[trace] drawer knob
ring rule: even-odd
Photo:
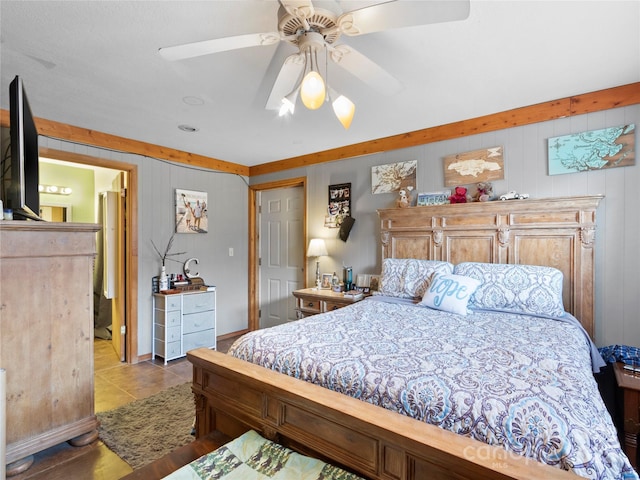
[[[332,308],[332,310],[337,310],[339,307],[336,305],[335,304]]]
[[[313,307],[314,303],[313,302],[309,302],[307,306],[309,307]]]

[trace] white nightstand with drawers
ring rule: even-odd
[[[153,329],[152,358],[158,356],[163,358],[165,364],[171,360],[185,356],[187,351],[201,347],[216,348],[216,291],[190,291],[173,294],[153,294]]]

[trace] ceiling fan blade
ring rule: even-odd
[[[403,89],[402,84],[393,76],[377,64],[361,53],[349,46],[343,44],[330,47],[330,58],[337,64],[373,88],[380,93],[387,95],[392,95],[397,93]]]
[[[269,110],[278,110],[281,105],[282,99],[294,89],[299,81],[304,69],[304,55],[300,53],[290,55],[286,58],[275,81],[265,108]]]
[[[350,36],[354,36],[387,30],[412,26],[446,22],[466,19],[469,15],[470,7],[470,0],[444,0],[400,1],[394,0],[389,2],[382,3],[345,13],[338,18],[337,24],[342,33]]]
[[[248,47],[270,45],[277,43],[281,40],[279,33],[275,32],[258,33],[235,36],[209,40],[162,48],[158,51],[161,56],[167,60],[174,61],[231,50],[244,48]]]
[[[287,12],[288,13],[302,20],[307,20],[313,16],[315,12],[315,10],[311,0],[280,0],[280,3]]]

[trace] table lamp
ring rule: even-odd
[[[311,239],[309,245],[307,252],[307,257],[316,257],[316,289],[320,289],[321,284],[321,280],[319,263],[319,257],[328,255],[328,254],[324,240],[316,238],[317,239]]]

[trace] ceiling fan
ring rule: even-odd
[[[278,19],[278,30],[274,32],[252,33],[161,48],[158,53],[167,60],[174,61],[231,50],[286,42],[298,48],[298,52],[288,56],[285,60],[276,79],[266,104],[266,109],[279,109],[281,115],[288,112],[292,113],[298,94],[307,108],[314,109],[320,107],[325,99],[326,86],[318,68],[318,53],[325,53],[325,62],[329,59],[380,93],[388,95],[397,93],[402,87],[399,81],[376,63],[347,44],[337,43],[342,35],[355,36],[404,27],[438,23],[466,19],[469,14],[469,0],[392,0],[343,13],[337,1],[316,1],[318,5],[329,5],[325,8],[314,6],[311,0],[279,0]],[[329,97],[334,100],[334,110],[345,128],[349,128],[355,107],[352,102],[329,87]],[[336,105],[341,99],[345,110],[341,117]]]

